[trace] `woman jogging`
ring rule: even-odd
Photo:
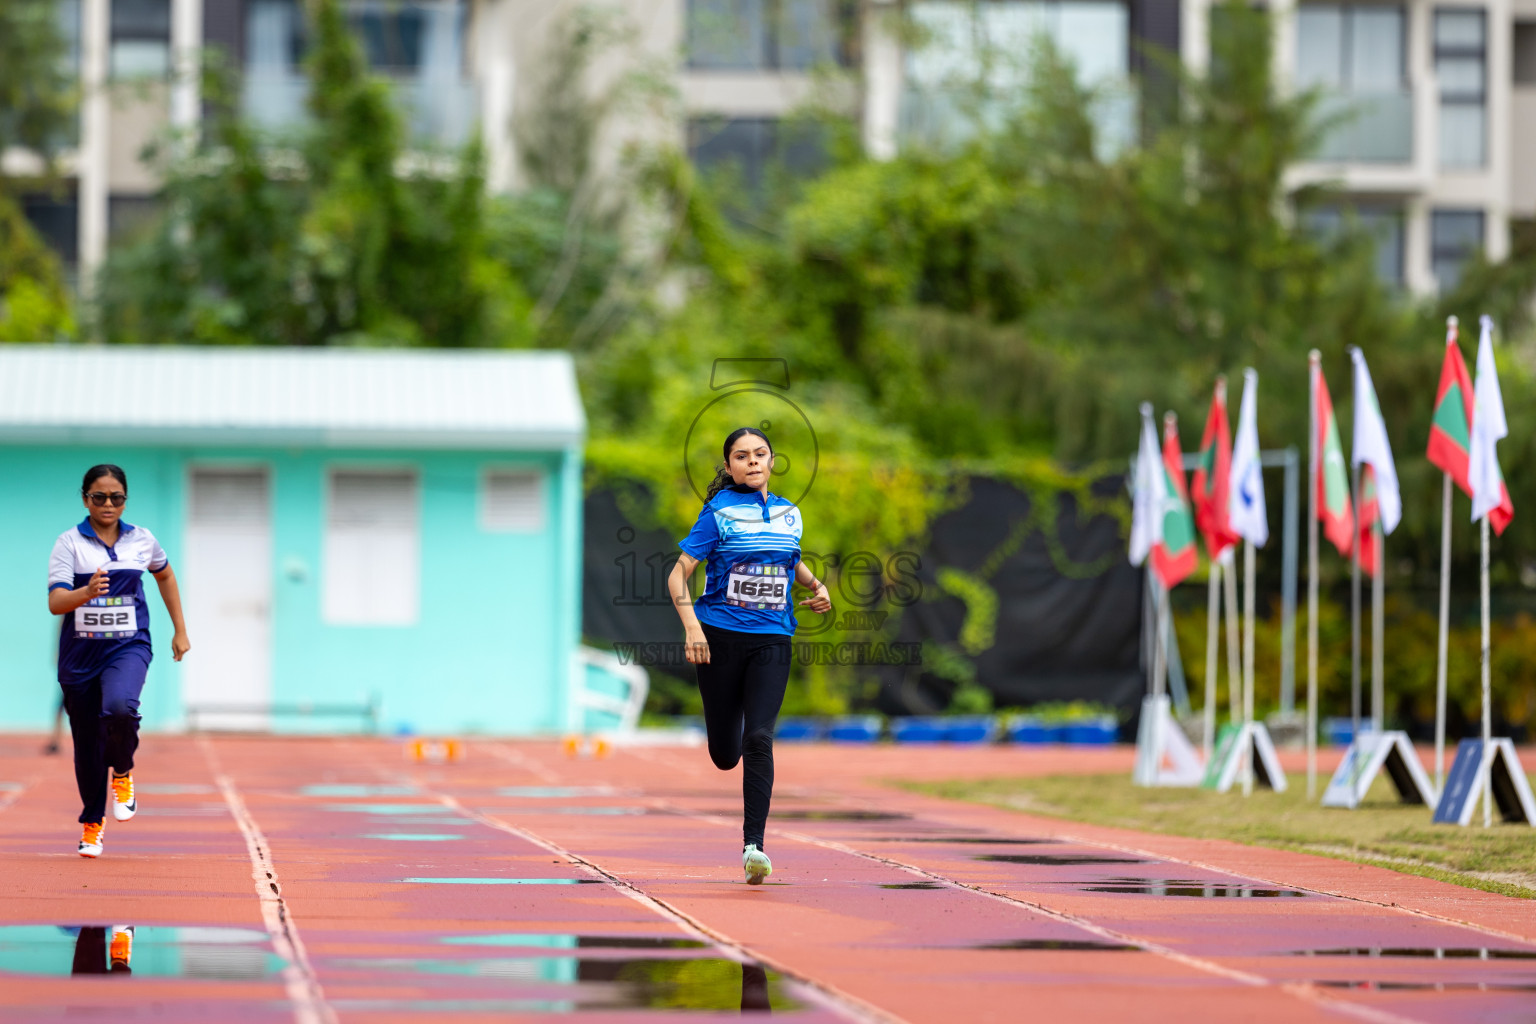
[[[826,588],[801,561],[802,516],[794,504],[767,491],[774,458],[767,436],[752,428],[738,428],[727,437],[723,447],[724,460],[708,490],[704,506],[690,534],[678,545],[683,549],[667,583],[685,630],[685,658],[695,666],[704,709],[710,756],[718,769],[730,770],[743,761],[744,840],[743,867],[748,884],[760,884],[773,870],[763,844],[773,782],[772,736],[789,675],[796,622],[790,595],[791,579],[812,590],[813,596],[799,603],[821,614],[832,608]],[[696,602],[690,602],[689,581],[698,562],[707,559],[705,590]]]
[[[138,810],[131,771],[138,742],[139,698],[152,656],[148,608],[141,577],[147,571],[155,577],[173,627],[172,655],[178,662],[189,649],[176,578],[164,552],[149,530],[120,521],[128,495],[126,473],[114,464],[93,466],[85,475],[81,493],[88,517],[59,537],[53,548],[49,576],[49,611],[63,617],[57,670],[73,740],[76,782],[84,806],[78,820],[84,826],[77,851],[83,858],[101,855],[109,770],[113,817],[121,822],[131,819]]]

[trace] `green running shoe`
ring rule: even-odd
[[[745,847],[742,863],[748,885],[759,885],[772,871],[772,866],[769,857],[755,845],[750,844]]]

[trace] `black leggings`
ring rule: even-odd
[[[744,817],[743,842],[764,849],[764,833],[774,778],[772,739],[775,724],[785,693],[792,657],[790,637],[782,634],[762,634],[723,630],[701,622],[710,649],[710,663],[695,665],[703,704],[710,757],[718,769],[729,770],[744,761],[743,786]]]

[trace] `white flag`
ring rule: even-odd
[[[1141,439],[1136,462],[1133,498],[1133,518],[1130,541],[1130,563],[1135,566],[1142,565],[1155,545],[1161,542],[1164,509],[1162,499],[1163,488],[1159,477],[1163,470],[1156,432],[1153,422],[1153,409],[1149,402],[1141,405],[1142,426]]]
[[[1230,472],[1229,503],[1230,526],[1237,535],[1259,547],[1265,546],[1269,536],[1256,417],[1257,372],[1250,368],[1244,371],[1244,384]]]
[[[1493,354],[1491,337],[1493,326],[1492,318],[1484,314],[1481,318],[1481,332],[1477,356],[1475,387],[1475,406],[1471,436],[1469,475],[1473,493],[1472,520],[1477,521],[1501,505],[1504,491],[1504,483],[1496,452],[1496,442],[1508,435],[1507,423]]]
[[[1401,520],[1402,508],[1398,479],[1387,433],[1368,368],[1361,349],[1351,347],[1350,352],[1354,367],[1354,428],[1352,448],[1352,466],[1370,465],[1375,475],[1376,496],[1383,535],[1390,535]]]

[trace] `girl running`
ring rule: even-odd
[[[147,603],[141,578],[146,570],[155,577],[174,630],[171,645],[174,660],[180,661],[189,648],[177,582],[164,552],[149,530],[120,521],[129,492],[125,472],[113,464],[94,465],[85,475],[81,491],[87,518],[60,536],[53,547],[49,577],[49,611],[63,617],[57,670],[73,740],[76,782],[84,806],[78,820],[84,826],[77,853],[90,859],[101,855],[109,770],[113,817],[121,822],[131,819],[138,810],[131,771],[138,742],[139,698],[152,656]]]
[[[682,551],[667,583],[685,630],[685,657],[696,669],[704,709],[710,756],[719,770],[730,770],[743,761],[744,836],[743,867],[748,884],[760,884],[773,870],[763,844],[773,782],[772,736],[788,680],[796,621],[790,597],[790,579],[813,591],[813,596],[799,603],[820,614],[832,609],[827,589],[801,561],[802,516],[794,504],[767,490],[774,457],[766,434],[745,426],[730,433],[723,446],[724,460],[708,489],[705,504],[690,534],[679,544]],[[705,590],[695,603],[690,600],[689,581],[697,564],[707,559]]]

